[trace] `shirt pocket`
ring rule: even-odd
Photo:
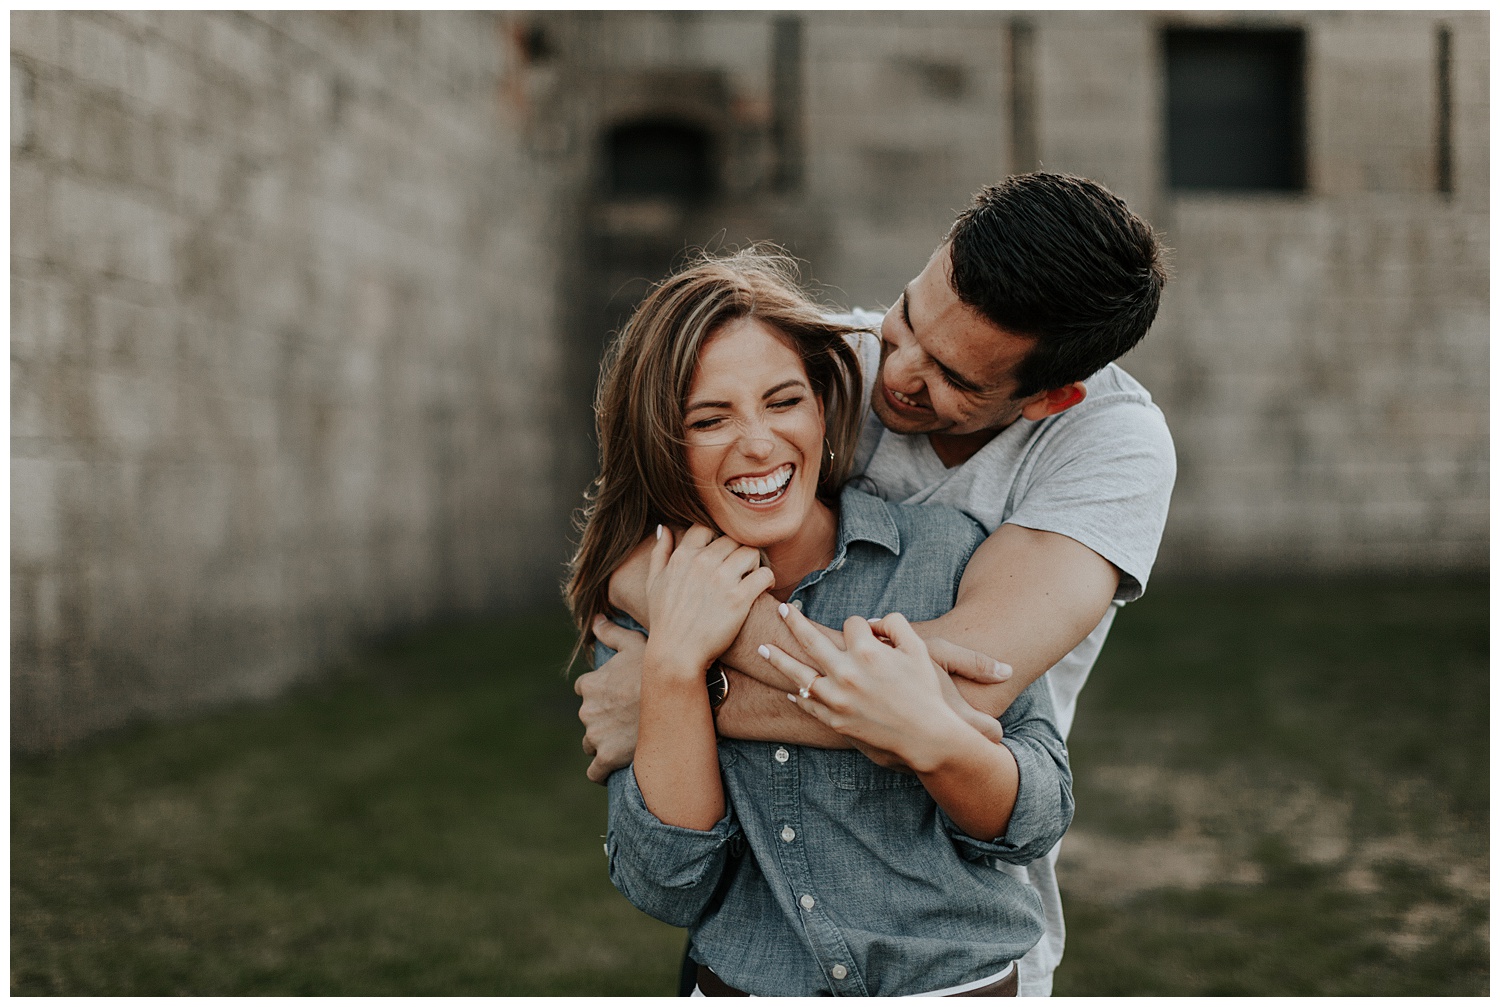
[[[831,783],[840,790],[868,791],[889,790],[904,790],[922,787],[920,779],[912,774],[896,772],[879,766],[858,751],[834,751],[827,753],[826,770]]]

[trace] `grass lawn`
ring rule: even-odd
[[[114,734],[52,758],[12,760],[12,994],[665,994],[673,992],[682,934],[635,911],[608,884],[602,847],[604,791],[583,780],[575,697],[557,670],[570,636],[560,616],[436,629],[371,653],[330,680],[276,703]],[[1488,988],[1488,589],[1482,582],[1478,583],[1161,586],[1122,614],[1080,708],[1072,745],[1080,809],[1061,864],[1071,932],[1057,993],[1486,993]]]

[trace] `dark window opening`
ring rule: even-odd
[[[1453,140],[1452,129],[1453,103],[1452,48],[1452,31],[1447,25],[1439,26],[1437,34],[1436,72],[1437,76],[1437,122],[1435,178],[1437,191],[1446,194],[1454,192]]]
[[[534,24],[527,27],[517,29],[518,44],[528,62],[535,63],[545,62],[555,55],[553,46],[545,30],[541,25]]]
[[[781,17],[774,22],[771,66],[772,98],[771,137],[775,161],[772,178],[773,188],[778,191],[795,191],[801,183],[804,157],[802,129],[802,58],[803,48],[801,19],[794,17]]]
[[[1166,31],[1168,180],[1173,189],[1298,191],[1305,187],[1304,90],[1304,39],[1301,30],[1239,30],[1175,29]]]
[[[652,121],[629,124],[614,129],[607,138],[608,194],[617,198],[664,198],[683,203],[697,203],[711,195],[714,187],[710,139],[703,130],[677,122]]]

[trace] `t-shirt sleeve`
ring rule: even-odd
[[[845,338],[854,349],[859,359],[862,374],[860,412],[864,418],[850,474],[851,478],[863,475],[877,447],[883,428],[870,410],[873,389],[880,362],[881,342],[875,331],[859,331],[847,334]],[[858,309],[850,316],[840,316],[840,320],[852,324],[868,325],[872,329],[879,327],[880,316]]]
[[[1144,590],[1159,547],[1176,473],[1175,450],[1161,411],[1146,402],[1103,403],[1093,407],[1086,402],[1064,414],[1037,446],[1028,469],[1017,483],[1018,503],[1005,522],[1065,535],[1089,547],[1118,568],[1122,574],[1115,600],[1126,602],[1137,599]]]

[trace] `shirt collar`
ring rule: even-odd
[[[856,541],[869,542],[884,548],[895,555],[901,555],[901,541],[898,527],[889,511],[889,505],[881,499],[850,486],[844,489],[840,497],[839,534],[835,562],[843,557],[849,544]]]
[[[898,556],[902,553],[899,530],[884,500],[846,485],[840,497],[838,519],[838,536],[835,554],[827,567],[813,572],[804,577],[790,597],[795,601],[803,591],[809,589],[823,579],[828,573],[839,570],[846,562],[849,544],[858,541],[871,542]]]

